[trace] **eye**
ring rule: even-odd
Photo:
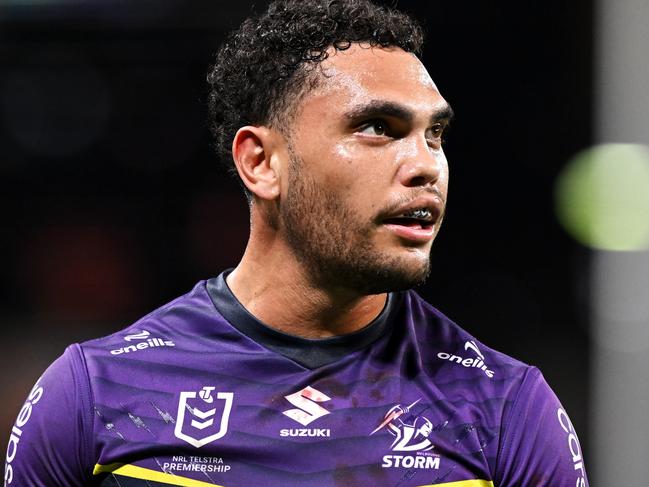
[[[426,138],[433,144],[439,144],[443,142],[443,137],[447,128],[446,124],[440,123],[436,123],[428,129]]]
[[[432,135],[436,138],[440,138],[442,135],[444,131],[444,126],[441,124],[435,124],[432,128],[431,126],[431,131]]]
[[[388,128],[387,124],[380,120],[373,120],[364,124],[359,128],[359,132],[367,135],[378,136],[384,136],[387,134]]]

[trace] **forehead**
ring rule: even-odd
[[[416,56],[395,47],[384,48],[374,47],[364,44],[352,44],[348,50],[340,51],[330,48],[329,56],[322,64],[321,84],[308,98],[314,98],[310,102],[323,101],[335,96],[335,107],[344,109],[348,106],[370,100],[383,100],[396,102],[409,107],[415,112],[420,111],[430,112],[441,106],[446,104],[426,69]]]

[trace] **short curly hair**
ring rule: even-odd
[[[244,125],[266,125],[286,133],[290,124],[292,111],[305,94],[316,87],[319,79],[312,68],[321,64],[328,56],[327,50],[332,46],[338,50],[346,50],[352,43],[363,42],[372,46],[397,47],[420,56],[423,39],[422,28],[414,19],[399,11],[374,4],[368,0],[274,0],[263,14],[249,18],[235,31],[230,34],[215,55],[215,61],[208,74],[209,94],[209,126],[217,153],[224,164],[233,172],[231,145],[237,130]]]

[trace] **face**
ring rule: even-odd
[[[418,433],[424,436],[424,437],[428,437],[431,434],[432,430],[432,424],[429,422],[425,422],[418,431]]]
[[[415,56],[397,48],[385,49],[356,44],[346,51],[331,51],[330,56],[322,65],[321,84],[304,98],[293,122],[289,145],[288,177],[281,188],[280,221],[288,243],[297,257],[321,286],[349,288],[367,295],[409,288],[424,281],[430,271],[430,251],[444,214],[448,183],[448,167],[441,144],[443,133],[450,119],[450,109],[421,63]]]

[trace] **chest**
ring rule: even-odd
[[[452,389],[439,387],[424,373],[411,378],[403,377],[397,367],[373,366],[369,363],[336,369],[283,374],[235,373],[234,367],[224,367],[221,371],[195,369],[173,366],[139,370],[137,365],[119,381],[95,379],[95,412],[94,431],[96,456],[95,483],[104,487],[115,485],[180,485],[196,486],[283,485],[315,486],[396,485],[400,487],[434,485],[470,480],[474,483],[452,485],[472,487],[488,486],[497,449],[499,425],[492,413],[494,401],[476,401]],[[470,479],[484,479],[482,484]],[[251,371],[244,366],[236,370]]]

